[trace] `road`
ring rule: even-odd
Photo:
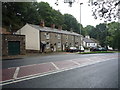
[[[111,55],[112,57],[117,54],[98,54],[84,55],[72,54],[68,54],[66,55],[55,55],[51,56],[41,57],[42,59],[41,59],[38,57],[36,57],[35,61],[41,63],[43,63],[43,59],[44,60],[44,63],[50,61],[52,60],[52,62],[62,60],[68,60],[70,59],[78,61],[78,60],[76,59],[81,58],[80,61],[81,63],[81,60],[86,58],[90,58],[93,60],[91,61],[96,61],[95,59],[101,60],[106,59],[107,61],[102,61],[102,62],[89,65],[87,65],[83,67],[78,67],[73,69],[67,70],[60,72],[46,75],[41,77],[37,77],[33,79],[23,80],[19,82],[11,83],[3,86],[3,88],[118,88],[118,61],[117,57],[115,58],[110,58]],[[17,61],[20,62],[20,60],[15,60],[16,65],[15,66],[20,66],[22,64],[18,64]],[[29,62],[28,60],[25,61],[29,63],[25,63],[24,65],[28,65],[34,60],[30,60],[30,63]],[[109,60],[107,60],[106,56],[107,57],[109,57]],[[60,65],[56,63],[56,65],[57,65],[59,66]],[[11,66],[12,65],[10,63],[9,66]],[[104,58],[101,57],[105,56],[104,57]],[[12,67],[14,67],[13,64]],[[20,59],[23,60],[25,59]],[[34,64],[33,62],[32,64]],[[71,63],[70,65],[72,65]],[[59,68],[61,68],[60,66]]]
[[[35,64],[48,62],[55,61],[69,60],[72,59],[81,58],[81,59],[85,57],[88,58],[95,56],[100,56],[113,55],[112,53],[107,54],[109,53],[103,54],[88,54],[82,55],[74,53],[70,53],[72,54],[69,53],[67,54],[63,54],[53,55],[43,56],[29,57],[20,59],[8,60],[4,60],[2,63],[2,68],[16,67],[20,66],[27,65]],[[115,54],[116,56],[116,53]]]

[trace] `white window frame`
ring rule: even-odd
[[[66,35],[66,40],[68,40],[68,35]]]
[[[50,39],[50,34],[48,32],[46,35],[46,39]]]
[[[61,35],[59,34],[57,35],[58,39],[61,39]]]
[[[48,41],[49,44],[46,44],[46,49],[50,49],[50,44]]]
[[[61,48],[61,42],[58,42],[58,43],[57,47],[60,48]]]

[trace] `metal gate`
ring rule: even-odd
[[[20,53],[20,41],[8,41],[8,54],[11,55],[19,55]]]

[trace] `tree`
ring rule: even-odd
[[[120,50],[120,41],[119,43],[120,39],[119,41],[120,35],[119,37],[120,31],[120,23],[118,23],[118,20],[120,20],[120,10],[119,8],[120,4],[120,0],[89,0],[89,6],[92,6],[92,10],[94,18],[97,19],[104,20],[104,23],[108,23],[108,22],[111,24],[108,24],[108,28],[109,28],[107,33],[109,34],[105,37],[106,39],[104,42],[104,44],[108,44],[108,45],[112,46],[112,47]],[[112,22],[115,21],[117,22]]]
[[[38,12],[41,17],[41,20],[42,18],[45,22],[46,26],[50,26],[52,24],[56,24],[56,26],[62,25],[63,24],[63,20],[64,20],[63,16],[60,12],[53,9],[52,10],[52,6],[51,8],[48,3],[43,2],[39,2],[41,3],[38,3],[37,8]]]
[[[92,6],[92,10],[94,18],[97,19],[104,20],[104,22],[111,22],[117,20],[115,19],[120,19],[120,10],[118,6],[120,5],[120,0],[89,0],[90,3],[89,6]]]
[[[109,23],[108,26],[108,31],[109,35],[108,33],[108,39],[106,39],[110,42],[108,42],[110,46],[111,46],[115,49],[119,49],[120,50],[119,46],[120,48],[120,41],[119,43],[120,39],[120,23],[116,22],[111,22],[113,23]]]
[[[76,18],[69,14],[62,15],[61,12],[60,12],[56,10],[51,7],[50,6],[47,2],[38,2],[40,3],[36,2],[3,2],[2,5],[2,13],[3,19],[2,21],[3,27],[7,28],[7,30],[13,32],[19,29],[25,25],[27,23],[33,24],[37,24],[38,25],[42,19],[43,20],[45,21],[45,26],[50,27],[52,23],[56,25],[56,27],[61,26],[63,26],[63,29],[65,29],[69,31],[72,29],[75,32],[80,33],[80,25],[77,21]],[[82,28],[82,25],[81,26]]]
[[[95,38],[95,32],[94,34],[95,30],[95,27],[90,25],[87,25],[84,29],[84,31],[85,35],[83,36],[89,35],[90,37]]]
[[[72,15],[68,14],[64,14],[64,27],[63,28],[69,31],[72,29],[74,32],[80,33],[80,27],[76,19],[76,17],[75,19]]]
[[[2,23],[3,27],[8,28],[6,29],[12,32],[17,30],[23,26],[24,24],[29,23],[36,23],[38,20],[39,16],[37,12],[35,7],[34,7],[32,2],[2,2]]]

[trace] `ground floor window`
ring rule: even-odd
[[[61,48],[61,42],[58,42],[58,48]]]
[[[46,49],[49,49],[50,47],[50,43],[48,41],[46,44]]]

